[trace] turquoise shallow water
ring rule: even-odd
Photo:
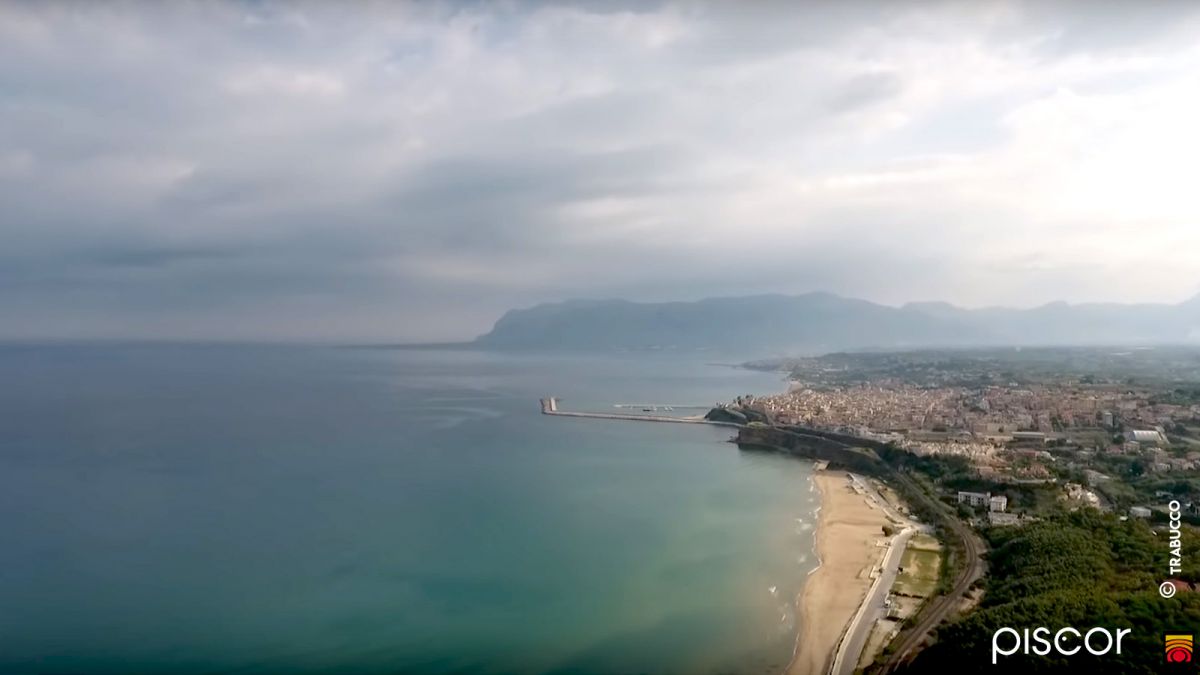
[[[808,463],[736,450],[722,428],[540,416],[536,398],[553,393],[575,409],[610,410],[613,402],[707,403],[784,386],[775,376],[704,364],[706,359],[674,356],[537,356],[458,352],[202,346],[8,346],[0,352],[0,608],[0,672],[646,672],[779,672],[791,655],[795,625],[790,602],[813,563],[811,525],[816,504]]]

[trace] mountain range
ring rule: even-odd
[[[1171,344],[1200,343],[1200,295],[1179,304],[1052,303],[1030,309],[991,308],[966,309],[940,302],[909,303],[898,308],[822,292],[797,295],[765,295],[711,298],[692,302],[645,303],[622,300],[571,300],[509,311],[473,343],[479,347],[510,349],[562,349],[573,350],[648,349],[709,350],[780,354],[799,354],[846,350],[1025,345]]]

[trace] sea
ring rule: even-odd
[[[819,503],[809,462],[737,448],[727,427],[542,416],[538,398],[557,395],[562,409],[615,412],[614,403],[708,406],[744,394],[783,391],[781,376],[720,365],[712,355],[641,352],[594,355],[515,354],[463,350],[153,344],[9,344],[0,348],[0,673],[781,673],[791,658],[798,626],[793,601],[815,563],[812,528]]]

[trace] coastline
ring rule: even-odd
[[[882,526],[889,522],[887,515],[851,487],[848,473],[841,471],[817,471],[812,477],[821,499],[815,531],[818,566],[807,578],[797,601],[797,611],[800,622],[793,657],[786,671],[789,675],[823,675],[827,672],[844,633],[858,611],[872,584],[871,572],[881,561],[886,549],[878,544],[884,537]]]

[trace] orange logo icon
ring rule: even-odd
[[[1191,662],[1193,649],[1193,635],[1165,635],[1165,645],[1166,661],[1170,663],[1186,663]]]

